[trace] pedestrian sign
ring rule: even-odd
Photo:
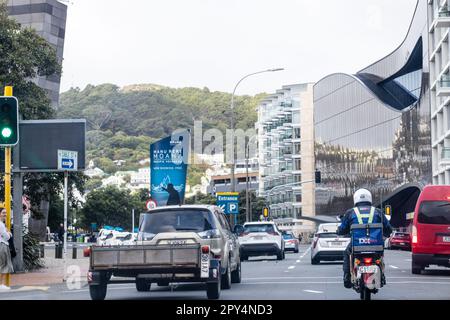
[[[239,213],[239,193],[228,192],[225,192],[221,193],[217,193],[217,206],[219,206],[223,211],[226,215],[238,215]]]

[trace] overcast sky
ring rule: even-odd
[[[114,83],[120,86],[129,84],[152,83],[175,87],[207,87],[213,90],[232,92],[237,80],[249,73],[275,67],[285,67],[285,72],[263,74],[249,79],[241,85],[237,94],[253,94],[261,92],[273,92],[283,85],[317,81],[328,74],[336,72],[354,73],[388,54],[398,47],[405,37],[416,5],[417,0],[196,0],[71,0],[68,10],[62,85],[61,91],[65,91],[72,87],[84,88],[88,84]]]

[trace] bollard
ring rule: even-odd
[[[77,259],[77,248],[75,245],[72,249],[72,259]]]
[[[45,258],[45,246],[46,245],[42,244],[40,246],[40,258]]]
[[[63,257],[63,248],[62,244],[56,244],[55,247],[55,259],[62,259]]]

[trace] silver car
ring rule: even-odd
[[[322,261],[343,261],[344,253],[351,240],[350,238],[346,237],[342,237],[338,236],[335,230],[337,230],[337,226],[334,230],[329,228],[319,228],[319,232],[315,234],[311,248],[311,265],[318,265]]]
[[[222,275],[221,284],[222,289],[229,289],[232,283],[241,283],[241,269],[240,248],[237,235],[233,232],[228,221],[220,207],[214,206],[170,206],[155,209],[141,215],[137,244],[151,245],[158,244],[165,242],[185,244],[193,243],[203,246],[209,246],[212,254],[215,259],[220,260],[220,266]]]

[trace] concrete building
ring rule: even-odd
[[[449,40],[450,26],[450,2],[447,0],[430,0],[428,3],[429,43],[430,76],[431,90],[431,118],[433,173],[433,184],[450,184],[450,44]]]
[[[131,173],[131,179],[130,183],[133,188],[140,189],[150,189],[150,168],[142,168],[135,172]]]
[[[431,157],[430,102],[428,38],[429,32],[427,17],[427,0],[419,0],[406,38],[396,50],[382,59],[354,74],[331,74],[319,81],[314,87],[315,158],[316,168],[322,172],[322,183],[316,187],[316,215],[338,216],[353,206],[353,193],[360,188],[367,188],[373,193],[375,205],[383,209],[387,204],[392,206],[392,226],[399,228],[408,224],[409,213],[413,212],[422,187],[432,181]]]
[[[259,196],[266,197],[271,209],[271,214],[274,219],[285,218],[298,218],[304,216],[314,216],[314,185],[310,182],[314,180],[313,117],[313,84],[298,84],[284,87],[262,101],[258,108],[258,121],[256,125],[258,136],[258,154],[260,165],[260,181]]]
[[[18,22],[24,27],[30,27],[36,30],[37,33],[51,44],[56,49],[58,60],[62,64],[63,58],[65,35],[67,11],[67,6],[59,1],[53,0],[8,0],[7,4],[10,17],[14,18]],[[59,103],[60,83],[61,77],[56,75],[48,77],[39,77],[34,80],[37,85],[47,91],[53,107],[57,110]]]

